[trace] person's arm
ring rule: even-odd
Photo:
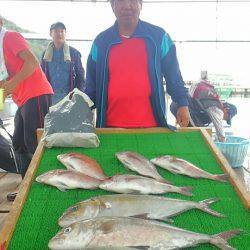
[[[85,87],[85,74],[84,69],[82,65],[81,59],[81,55],[80,52],[77,52],[76,61],[75,60],[76,74],[76,86],[79,90],[84,91]]]
[[[97,50],[97,46],[93,43],[90,54],[88,58],[87,64],[86,75],[86,87],[84,92],[88,95],[95,105],[96,105],[96,67],[97,55],[98,51]]]
[[[167,92],[171,97],[174,102],[178,104],[177,117],[177,123],[182,127],[188,127],[190,114],[189,115],[187,96],[187,91],[184,84],[179,67],[178,59],[177,59],[175,46],[170,38],[166,32],[162,38],[161,51],[161,66],[164,78],[166,79]]]
[[[40,65],[44,73],[46,73],[45,70],[45,62],[44,58],[45,50],[42,54],[41,61],[40,60]]]
[[[224,114],[222,110],[216,106],[213,106],[206,109],[206,110],[214,126],[216,131],[216,135],[217,135],[219,141],[224,142],[226,140],[223,125],[223,116]]]
[[[17,85],[28,77],[33,74],[33,73],[39,65],[39,63],[35,56],[34,55],[29,49],[26,49],[22,51],[17,55],[24,61],[24,63],[20,71],[11,78],[11,79],[6,81],[3,85],[4,91],[6,96],[12,93],[12,92],[17,86]]]
[[[182,127],[187,127],[189,124],[190,119],[190,115],[189,111],[188,106],[182,106],[178,108],[177,113],[176,120],[178,124]]]

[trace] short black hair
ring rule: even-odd
[[[50,26],[50,33],[53,29],[57,29],[60,28],[66,31],[66,26],[61,22],[57,22],[53,24]]]

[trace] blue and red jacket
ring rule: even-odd
[[[188,106],[187,97],[187,92],[181,75],[177,58],[175,46],[167,33],[161,28],[140,20],[132,37],[144,38],[146,44],[148,56],[148,66],[151,88],[151,93],[150,100],[156,122],[159,127],[169,127],[166,120],[165,94],[163,84],[163,77],[165,78],[167,86],[167,92],[171,97],[173,101],[177,103],[179,107],[184,106]],[[97,114],[96,127],[106,127],[106,114],[108,93],[107,95],[109,78],[108,62],[109,52],[112,46],[121,43],[117,21],[113,26],[98,35],[94,41],[91,50],[87,63],[86,80],[86,87],[85,92],[91,99],[94,103],[97,110]],[[129,65],[124,65],[124,67],[129,67]],[[131,94],[133,94],[133,90],[131,90]]]

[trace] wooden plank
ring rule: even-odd
[[[97,134],[103,134],[114,133],[112,134],[120,133],[127,134],[131,133],[135,134],[144,133],[173,133],[175,132],[171,130],[166,128],[149,128],[133,129],[115,128],[97,128],[96,131]]]
[[[9,214],[6,219],[3,229],[0,236],[0,246],[5,244],[7,248],[10,241],[23,206],[27,197],[31,184],[35,174],[40,162],[44,149],[44,143],[40,141],[37,149],[31,162],[25,177],[20,187],[20,191],[14,202],[13,206]],[[230,175],[230,179],[242,199],[244,198],[243,202],[246,207],[249,207],[247,202],[248,200],[248,194],[242,190],[242,184],[234,180],[238,178],[237,177],[229,165],[224,157],[217,148],[205,128],[183,128],[179,130],[179,132],[200,131],[203,137],[214,155],[224,171],[227,171]],[[164,132],[169,133],[174,133],[170,130],[165,128],[135,129],[120,129],[106,128],[104,129],[100,128],[95,131],[100,134],[103,133],[160,133]],[[41,129],[37,131],[38,141],[42,137],[43,130]],[[239,187],[236,186],[239,185]]]
[[[0,196],[0,212],[9,212],[11,208],[12,204],[12,202],[7,201],[7,194],[11,192],[14,192],[18,190],[18,187],[22,180],[21,175],[12,173],[5,173],[5,174],[0,176],[0,191],[1,189]]]
[[[250,149],[249,149],[246,156],[245,160],[242,167],[236,168],[233,169],[238,177],[242,182],[245,188],[249,193],[250,191]]]
[[[8,173],[6,172],[1,172],[0,175],[0,182],[2,177],[3,177]]]
[[[5,220],[8,214],[9,213],[0,213],[0,235],[3,228],[4,224],[4,222]]]
[[[219,164],[224,172],[229,174],[230,176],[230,181],[238,194],[244,205],[247,210],[250,210],[250,192],[247,191],[242,182],[238,177],[237,175],[228,162],[224,156],[217,147],[210,136],[208,134],[205,129],[201,128],[201,131],[202,135],[210,149]]]
[[[172,133],[173,131],[169,129],[165,128],[151,128],[133,129],[115,128],[97,128],[96,131],[97,134],[101,134],[116,133]],[[39,143],[41,139],[43,134],[43,129],[37,129],[37,139]],[[196,131],[198,130],[196,127]]]
[[[43,133],[43,129],[42,128],[38,128],[40,129],[37,129],[37,134],[36,132],[37,136],[37,139],[38,143],[39,143],[42,137]]]
[[[182,132],[187,132],[196,131],[200,131],[201,129],[205,129],[210,136],[212,137],[212,130],[211,128],[207,128],[206,126],[206,128],[202,127],[179,127],[178,126],[177,131]]]
[[[3,229],[0,236],[0,246],[5,244],[6,248],[7,248],[14,231],[16,225],[23,206],[27,197],[31,184],[35,174],[38,167],[44,150],[44,146],[43,142],[40,142],[31,161],[31,162],[24,178],[20,186],[19,192],[7,217],[5,221]]]

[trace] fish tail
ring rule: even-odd
[[[225,182],[229,179],[230,175],[229,177],[229,174],[219,174],[217,175],[213,175],[213,179],[218,181]]]
[[[244,231],[240,230],[232,230],[228,231],[217,234],[211,236],[210,243],[214,245],[223,250],[233,250],[236,248],[231,247],[228,243],[227,241],[231,238],[235,236],[236,235],[240,234]]]
[[[161,179],[157,179],[157,181],[168,184],[172,185],[172,182],[163,178],[159,178]]]
[[[199,202],[199,207],[197,207],[201,210],[214,216],[220,217],[224,217],[226,216],[222,214],[209,208],[209,205],[220,200],[219,198],[210,198],[212,199],[207,199]]]
[[[186,187],[179,187],[179,193],[187,196],[193,196],[193,195],[190,191],[194,188],[189,186],[188,186]]]
[[[36,182],[42,183],[41,178],[41,176],[37,176],[35,180],[36,180]]]

